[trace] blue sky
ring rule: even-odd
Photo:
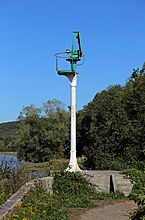
[[[80,31],[82,43],[83,51],[86,57],[84,65],[78,67],[77,109],[81,109],[85,105],[92,100],[96,93],[106,88],[110,85],[120,84],[124,85],[131,73],[133,68],[141,68],[145,58],[145,0],[72,0],[74,1],[63,0],[0,0],[0,74],[1,78],[0,89],[0,123],[3,122],[16,120],[23,106],[33,104],[39,107],[49,99],[55,98],[64,102],[66,106],[70,105],[70,91],[68,79],[62,76],[57,75],[55,69],[55,59],[54,54],[57,52],[65,51],[66,47],[71,47],[71,42],[72,32],[77,30]]]

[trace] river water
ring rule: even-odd
[[[18,159],[16,156],[12,156],[3,154],[0,154],[0,168],[4,168],[5,169],[7,167],[14,169],[12,168],[20,168],[20,165],[24,163],[24,160],[20,161]],[[29,173],[30,177],[30,178],[39,177],[37,178],[43,177],[45,176],[45,172],[41,171],[32,171]]]
[[[3,154],[0,154],[0,166],[5,166],[6,165],[11,167],[12,168],[17,167],[19,164],[19,162],[16,156],[12,156]]]

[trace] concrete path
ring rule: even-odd
[[[103,207],[90,209],[83,213],[83,214],[76,216],[72,216],[71,220],[129,220],[129,214],[136,206],[134,202],[132,201],[124,201],[122,202],[118,202],[114,204],[110,204],[106,205]]]

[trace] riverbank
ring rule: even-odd
[[[65,170],[67,168],[69,161],[68,159],[53,159],[47,162],[39,163],[25,162],[23,165],[23,169],[25,170],[29,170],[29,172],[43,172],[47,175],[49,175],[49,172],[53,170]]]
[[[12,156],[17,156],[17,152],[0,152],[0,154],[2,154]]]

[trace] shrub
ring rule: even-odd
[[[129,169],[124,171],[125,173],[130,179],[133,184],[133,188],[131,193],[129,197],[132,199],[134,199],[136,202],[139,195],[144,195],[145,193],[145,175],[144,171],[133,168],[131,169]]]
[[[92,207],[93,205],[92,200],[93,200],[96,193],[95,188],[93,185],[88,182],[88,180],[79,173],[61,172],[57,172],[59,173],[55,173],[54,178],[54,183],[53,187],[54,193],[58,196],[60,201],[62,201],[63,205],[66,207],[72,208],[81,207],[85,208],[86,207]]]
[[[18,167],[14,167],[13,164],[14,161],[12,159],[8,165],[7,161],[5,159],[1,160],[0,167],[0,205],[1,205],[13,194],[28,180],[28,176],[26,172],[24,172],[22,168]]]
[[[42,186],[41,184],[37,184],[36,187],[31,189],[28,194],[23,197],[22,201],[17,204],[12,214],[7,215],[7,219],[11,220],[16,219],[21,220],[25,219],[30,220],[44,219],[43,220],[47,219],[48,220],[67,220],[68,214],[66,210],[62,208],[60,203],[55,197],[55,195],[51,195],[47,193],[46,192]]]
[[[133,199],[137,203],[138,207],[131,215],[131,220],[145,220],[145,172],[140,170],[134,169],[128,169],[130,170],[126,170],[125,172],[134,184],[132,192],[130,195],[130,198]]]

